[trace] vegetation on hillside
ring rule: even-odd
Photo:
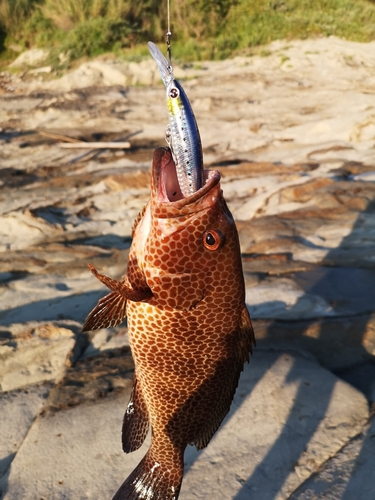
[[[276,39],[304,38],[312,36],[325,36],[334,35],[356,41],[369,41],[375,39],[375,0],[171,0],[171,15],[174,56],[190,59],[224,58],[253,46],[264,44]],[[12,48],[47,47],[58,53],[64,52],[71,60],[84,56],[92,56],[109,51],[121,51],[130,58],[146,53],[145,42],[150,39],[158,43],[165,38],[167,11],[166,1],[143,0],[52,0],[0,0],[0,53],[12,55]]]

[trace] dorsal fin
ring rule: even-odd
[[[237,331],[236,352],[236,356],[234,361],[230,360],[228,366],[226,367],[227,373],[225,380],[221,387],[220,392],[219,402],[217,402],[216,411],[211,414],[211,418],[207,421],[207,425],[202,430],[200,434],[193,442],[197,449],[201,449],[206,446],[220,425],[222,421],[228,412],[237,386],[240,374],[243,369],[243,365],[245,361],[249,361],[249,356],[252,352],[252,346],[255,345],[255,338],[248,309],[244,303],[239,320],[239,327]],[[204,383],[197,392],[204,393]],[[220,368],[224,369],[224,365]]]
[[[243,361],[249,361],[249,354],[253,354],[253,346],[256,346],[256,341],[249,312],[245,304],[242,310],[240,320],[240,334],[239,343],[240,355]]]

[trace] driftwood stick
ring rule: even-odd
[[[74,138],[60,134],[50,132],[42,130],[38,130],[37,132],[39,135],[51,138],[58,140],[62,140],[71,143],[82,142],[78,139]]]
[[[100,149],[129,149],[131,146],[130,142],[76,142],[72,143],[59,143],[57,144],[59,147],[72,149],[75,148]]]

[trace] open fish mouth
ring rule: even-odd
[[[172,202],[180,200],[184,198],[178,179],[175,162],[173,158],[172,154],[168,154],[168,149],[165,149],[165,154],[162,158],[160,164],[160,173],[158,187],[158,201],[163,202]]]
[[[220,172],[213,170],[204,170],[203,175],[203,186],[192,194],[188,196],[184,196],[180,187],[177,174],[176,167],[170,148],[161,148],[155,150],[153,159],[152,174],[152,195],[155,201],[159,203],[167,203],[175,205],[181,208],[183,206],[194,202],[205,195],[215,186],[220,182]]]

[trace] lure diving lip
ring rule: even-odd
[[[157,64],[162,80],[166,88],[166,94],[167,106],[169,114],[169,123],[167,127],[166,139],[171,149],[173,157],[176,167],[176,171],[180,189],[184,197],[190,196],[200,189],[203,184],[203,158],[201,141],[199,132],[195,117],[190,103],[185,92],[179,82],[174,78],[173,69],[168,61],[154,43],[148,41],[148,47],[152,56]]]

